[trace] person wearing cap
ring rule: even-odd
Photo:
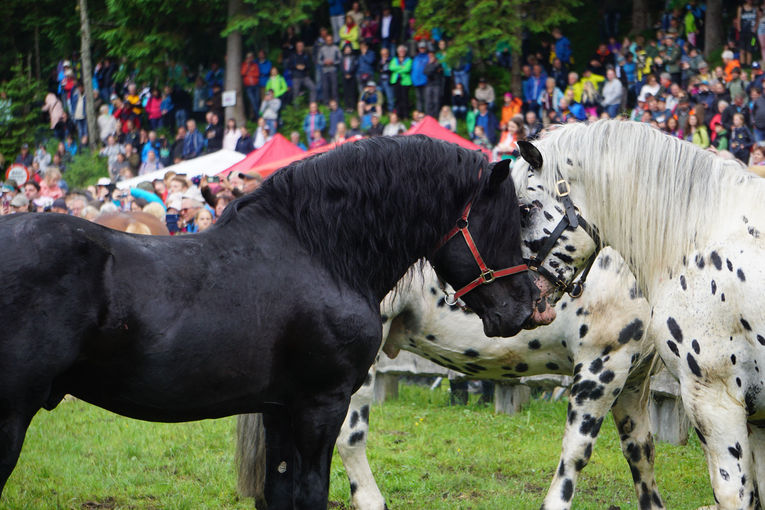
[[[412,60],[411,77],[412,84],[415,88],[416,101],[415,108],[418,110],[424,110],[425,102],[425,87],[428,82],[428,78],[425,73],[425,69],[428,63],[428,43],[424,41],[420,41],[417,45],[417,53]]]
[[[747,93],[750,93],[752,88],[762,89],[763,83],[765,80],[765,75],[759,62],[755,60],[752,64],[750,80],[746,87]]]
[[[29,212],[29,206],[30,202],[28,198],[23,194],[16,194],[10,202],[11,213]]]
[[[370,124],[371,124],[371,115],[375,113],[378,117],[382,117],[382,93],[378,90],[375,82],[369,79],[366,83],[360,99],[358,103],[358,114],[363,123],[365,116],[367,117]]]
[[[0,190],[2,193],[2,200],[5,205],[9,204],[12,199],[16,196],[18,192],[17,183],[12,179],[8,179],[2,184],[2,188]]]
[[[474,98],[480,102],[482,101],[486,103],[488,108],[492,110],[495,100],[495,92],[493,86],[488,83],[485,77],[480,77],[478,85],[474,92]],[[487,134],[490,141],[493,138]]]
[[[31,168],[34,158],[32,154],[29,150],[29,147],[27,143],[23,143],[21,146],[20,152],[16,158],[14,163],[23,165],[28,168]]]
[[[50,210],[50,212],[62,214],[68,214],[68,210],[66,202],[63,198],[58,198],[53,201]]]
[[[195,222],[195,218],[198,212],[204,205],[204,199],[199,189],[195,187],[190,187],[187,191],[182,194],[180,214],[183,221],[183,225],[178,233],[196,233],[198,230],[197,226]]]

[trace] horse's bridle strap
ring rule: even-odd
[[[463,238],[480,270],[480,275],[472,281],[458,290],[446,300],[448,304],[455,304],[459,298],[481,285],[492,283],[495,279],[519,273],[528,270],[528,264],[522,264],[498,270],[493,270],[488,267],[482,257],[469,230],[469,223],[468,219],[472,205],[471,201],[465,208],[455,227],[444,237],[437,247],[436,251],[459,233],[461,233]]]
[[[556,191],[565,209],[565,213],[561,218],[555,229],[549,235],[535,257],[527,262],[530,270],[541,275],[551,282],[557,288],[569,293],[573,297],[579,297],[584,290],[584,283],[598,253],[596,249],[590,257],[589,257],[578,281],[572,280],[568,282],[546,269],[542,264],[554,247],[565,230],[570,227],[576,228],[581,226],[590,236],[596,244],[600,245],[600,239],[597,230],[587,223],[578,213],[570,197],[570,190],[568,182],[561,177],[556,183]]]

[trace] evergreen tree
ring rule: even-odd
[[[571,8],[580,5],[581,0],[467,0],[463,2],[455,2],[451,0],[419,0],[415,16],[418,21],[420,30],[440,29],[451,42],[447,52],[447,60],[454,64],[471,50],[474,58],[480,60],[491,58],[499,42],[509,44],[514,55],[513,78],[516,94],[520,92],[520,72],[517,55],[520,53],[523,31],[538,33],[548,31],[552,28],[561,24],[575,21],[571,13]]]
[[[28,70],[23,67],[21,63],[13,64],[11,78],[0,86],[1,90],[7,95],[7,99],[10,103],[10,108],[0,113],[0,164],[4,167],[13,161],[20,150],[22,143],[34,144],[36,131],[41,127],[39,107],[33,107],[32,104],[38,104],[42,98],[41,94],[45,89],[41,83],[30,77]]]

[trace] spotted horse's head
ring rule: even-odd
[[[576,297],[583,292],[585,279],[600,247],[598,232],[582,218],[571,197],[569,183],[564,176],[571,175],[575,163],[566,157],[565,164],[572,168],[560,168],[556,157],[546,164],[539,149],[532,142],[518,141],[520,155],[513,168],[513,177],[521,206],[522,248],[530,270],[538,274],[537,284],[543,297],[538,312],[552,320],[556,316],[552,306],[567,292]]]

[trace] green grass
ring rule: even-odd
[[[233,455],[235,418],[180,424],[155,424],[126,419],[78,401],[66,401],[52,412],[41,411],[33,421],[18,465],[6,487],[0,508],[37,510],[97,508],[144,509],[252,509],[251,500],[240,500],[236,493]],[[539,509],[558,459],[567,403],[532,402],[529,407],[513,417],[494,414],[492,409],[474,404],[464,407],[448,407],[448,392],[442,388],[430,393],[426,388],[402,385],[400,399],[372,409],[369,461],[391,509]],[[628,467],[621,454],[615,429],[610,419],[605,422],[591,461],[579,479],[573,509],[637,508]],[[695,436],[685,448],[661,444],[657,445],[657,477],[668,508],[695,508],[713,501],[702,453]],[[349,494],[346,476],[336,454],[331,471],[331,508],[349,508]]]

